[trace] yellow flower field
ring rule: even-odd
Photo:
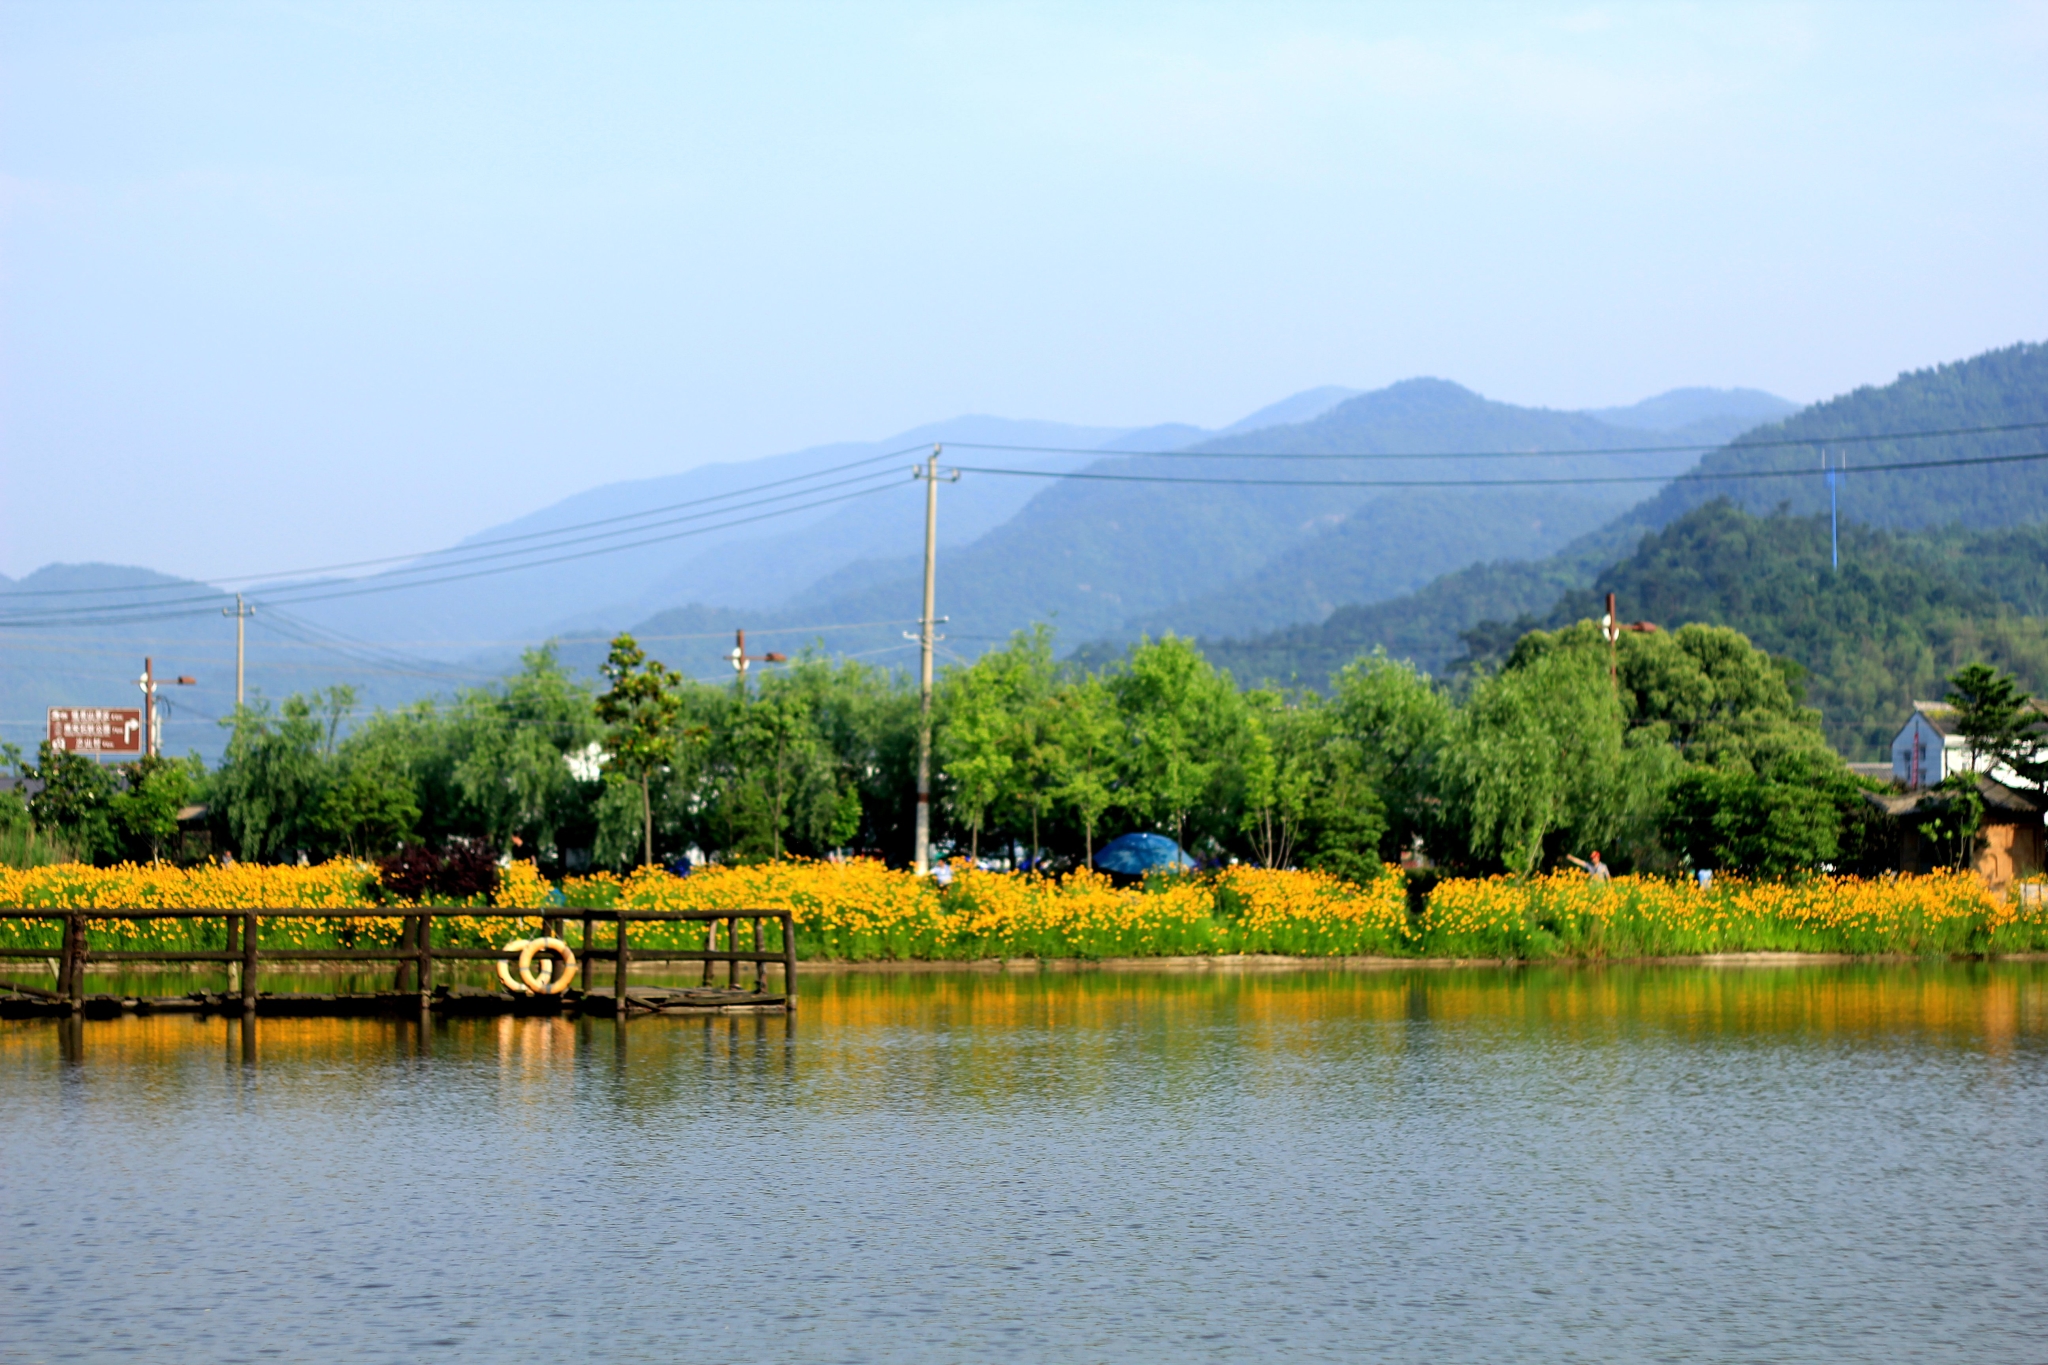
[[[947,888],[871,861],[836,863],[787,860],[748,867],[709,867],[679,879],[657,869],[573,878],[553,887],[526,862],[507,869],[497,894],[474,915],[435,920],[436,941],[449,946],[494,945],[532,930],[541,912],[573,920],[579,907],[678,910],[790,908],[803,957],[840,960],[1146,956],[1234,953],[1519,959],[1616,958],[1770,950],[1951,955],[2048,949],[2048,920],[2039,907],[1991,897],[1967,874],[1760,884],[1719,877],[1712,887],[1635,877],[1596,886],[1580,875],[1442,880],[1414,915],[1397,872],[1360,887],[1316,872],[1235,868],[1199,877],[1163,877],[1143,887],[1119,887],[1091,871],[1050,878],[959,869]],[[312,867],[56,867],[0,871],[0,907],[37,909],[204,908],[283,910],[262,922],[266,946],[384,945],[396,941],[404,904],[385,897],[368,865],[339,861]],[[94,921],[93,942],[101,947],[210,947],[224,941],[224,921]],[[0,923],[0,938],[12,946],[55,946],[55,920]],[[694,944],[702,929],[648,925],[634,934],[646,946]]]

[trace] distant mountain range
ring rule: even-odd
[[[1645,446],[1644,433],[1587,416],[1492,402],[1446,380],[1418,379],[1347,399],[1311,420],[1210,439],[1168,456],[1098,460],[1075,472],[1090,476],[1049,482],[1013,517],[972,544],[941,554],[942,609],[968,630],[993,638],[1040,620],[1052,621],[1065,641],[1129,639],[1146,630],[1215,635],[1324,617],[1339,603],[1391,597],[1489,554],[1541,555],[1602,524],[1641,498],[1643,485],[1615,484],[1536,490],[1472,486],[1509,466],[1499,459],[1456,457],[1467,452],[1616,451],[1614,455],[1519,459],[1509,462],[1517,476],[1606,475],[1662,480],[1693,464],[1698,452],[1625,453]],[[888,617],[919,597],[917,560],[909,555],[855,564],[799,593],[786,608],[797,620],[848,621]],[[1035,467],[1028,456],[955,450],[970,482],[1013,476],[976,474],[975,467]],[[1745,416],[1654,444],[1706,444],[1742,428]],[[1342,480],[1442,481],[1448,488],[1327,486]],[[1194,484],[1106,481],[1163,477],[1219,481]],[[1283,486],[1230,480],[1324,481]]]
[[[1803,408],[1754,390],[1678,389],[1626,407],[1574,413],[1496,403],[1441,379],[1414,379],[1368,393],[1331,387],[1305,391],[1216,431],[1178,424],[1131,430],[967,416],[899,434],[595,489],[373,577],[309,579],[251,591],[250,689],[271,698],[345,682],[384,706],[499,676],[525,644],[553,638],[570,663],[593,671],[612,632],[630,627],[656,655],[694,675],[719,678],[734,628],[759,645],[909,664],[905,630],[918,610],[923,494],[909,467],[936,443],[963,477],[941,489],[939,591],[948,661],[968,660],[1015,629],[1048,620],[1081,659],[1107,658],[1140,633],[1188,633],[1241,680],[1319,685],[1342,663],[1377,647],[1442,674],[1495,659],[1524,630],[1590,616],[1610,588],[1627,617],[1731,623],[1802,666],[1837,744],[1867,755],[1902,708],[1963,656],[1987,658],[2048,689],[2048,471],[2036,463],[1877,469],[2042,450],[2048,424],[2048,346],[2021,344]],[[46,705],[132,705],[142,655],[200,685],[167,689],[169,749],[217,753],[232,697],[232,598],[214,588],[124,566],[54,564],[0,590],[0,736],[32,746]],[[1840,462],[1841,570],[1823,558],[1828,493],[1821,451]],[[1488,480],[1591,477],[1613,482],[1501,486]],[[1878,432],[1951,432],[1921,439],[1863,440]]]
[[[1602,471],[1659,481],[1692,462],[1690,452],[1638,453],[1639,446],[1712,444],[1793,405],[1754,391],[1684,389],[1597,416],[1495,404],[1443,380],[1412,380],[1368,394],[1334,386],[1304,391],[1214,432],[1179,424],[1128,430],[969,416],[904,432],[883,442],[847,443],[594,489],[375,576],[275,582],[249,594],[260,612],[251,623],[250,689],[270,698],[346,680],[381,705],[487,678],[510,664],[522,642],[558,637],[571,660],[593,668],[608,634],[631,625],[674,664],[711,677],[737,625],[780,647],[806,642],[887,662],[906,658],[902,627],[916,611],[923,491],[907,477],[911,460],[939,442],[949,463],[1047,476],[971,473],[941,493],[941,596],[951,657],[969,657],[1018,626],[1050,618],[1068,643],[1167,629],[1220,636],[1321,619],[1342,605],[1402,593],[1489,555],[1543,556],[1611,518],[1641,495],[1641,484],[1530,491],[1126,483],[1058,478],[1073,473],[1242,479],[1427,479],[1463,484],[1498,462],[1434,457],[1471,451],[1594,451],[1594,458],[1516,460],[1518,470]],[[0,614],[35,625],[1,634],[0,716],[7,739],[32,744],[47,704],[129,704],[143,652],[158,655],[160,670],[199,674],[200,687],[170,692],[172,747],[215,748],[214,719],[232,707],[232,623],[219,616],[228,595],[137,568],[61,564],[0,586]],[[878,490],[854,502],[826,504],[847,479]],[[1280,453],[1372,458],[1281,460]]]

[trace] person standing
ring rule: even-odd
[[[1611,871],[1603,861],[1600,852],[1596,849],[1591,852],[1590,861],[1571,855],[1567,855],[1568,860],[1586,871],[1590,881],[1603,883],[1611,880]]]

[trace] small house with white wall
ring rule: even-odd
[[[1922,838],[1921,821],[1948,813],[1957,799],[1954,793],[1928,790],[1951,776],[1974,772],[1982,820],[1968,862],[1992,894],[2003,896],[2015,883],[2041,876],[2048,852],[2048,794],[2021,780],[2011,769],[1975,753],[1957,728],[1956,708],[1944,703],[1917,701],[1913,713],[1892,742],[1891,776],[1903,793],[1866,792],[1866,800],[1899,822],[1898,870],[1910,872],[1931,872],[1952,854],[1944,840]],[[2038,897],[2040,886],[2022,887]]]
[[[2025,786],[2011,770],[1975,753],[1957,726],[1957,708],[1943,702],[1915,701],[1913,713],[1891,744],[1892,778],[1910,790],[1932,786],[1958,773],[1973,771],[1986,773],[2004,784]],[[2034,703],[2035,710],[2044,710],[2039,702]]]

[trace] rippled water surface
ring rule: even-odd
[[[0,1025],[0,1360],[984,1360],[2042,1360],[2048,1341],[2048,965],[2003,965],[1271,974],[810,975],[798,1017],[440,1023],[262,1020],[249,1040],[238,1022],[176,1018]]]

